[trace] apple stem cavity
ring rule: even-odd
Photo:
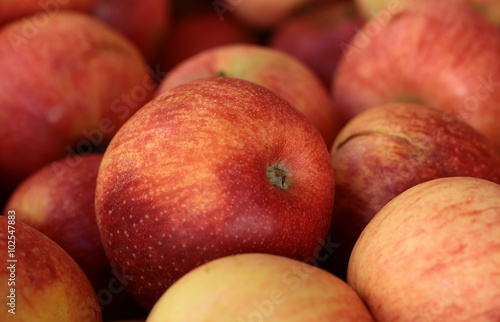
[[[284,190],[288,189],[288,188],[290,184],[290,177],[288,172],[284,166],[279,164],[275,164],[267,168],[267,179],[268,177],[270,183],[274,186]]]
[[[223,71],[219,71],[217,74],[218,77],[227,77],[226,73]]]

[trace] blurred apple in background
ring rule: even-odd
[[[490,143],[466,123],[448,113],[423,105],[407,103],[393,103],[370,109],[354,117],[340,132],[331,150],[332,161],[335,175],[335,200],[330,234],[333,241],[341,245],[324,264],[325,268],[344,278],[351,249],[364,228],[377,212],[388,202],[407,189],[422,182],[442,177],[461,176],[477,177],[500,183],[500,157]]]
[[[77,263],[87,275],[97,294],[104,318],[121,318],[138,316],[144,313],[126,294],[120,285],[121,281],[115,277],[105,253],[97,225],[94,202],[97,174],[102,158],[99,153],[79,156],[74,156],[67,160],[59,160],[44,167],[33,174],[21,183],[12,194],[5,209],[4,214],[9,210],[15,210],[17,220],[25,223],[41,232],[61,246]]]
[[[388,12],[376,19],[366,23],[364,28],[349,42],[348,50],[338,68],[332,89],[336,105],[347,120],[362,111],[372,107],[395,101],[416,102],[439,108],[456,115],[467,122],[491,141],[500,153],[500,104],[500,30],[467,5],[451,1],[433,1],[431,6],[427,0],[413,1],[393,16]]]
[[[324,322],[337,321],[341,322],[373,321],[369,311],[351,287],[335,276],[314,266],[284,257],[266,254],[241,254],[217,259],[194,269],[183,277],[162,295],[147,318],[147,322],[160,322],[189,321],[193,322],[224,321],[313,321]]]
[[[233,254],[255,252],[270,253],[302,260],[316,255],[321,249],[330,225],[334,194],[334,177],[328,150],[318,130],[287,102],[266,88],[244,80],[226,77],[217,77],[192,81],[178,86],[151,101],[130,119],[114,137],[105,153],[98,176],[96,194],[96,213],[103,243],[112,267],[132,277],[126,289],[148,311],[171,284],[192,269],[210,260]]]
[[[255,29],[271,29],[287,17],[306,7],[309,4],[314,2],[314,0],[277,0],[273,1],[261,0],[215,0],[213,3],[214,8],[221,20],[223,20],[229,15],[233,15],[241,22]]]
[[[396,197],[381,210],[366,227],[353,250],[348,269],[348,283],[357,291],[377,321],[499,321],[500,273],[500,185],[483,179],[463,177],[437,179],[414,186]]]
[[[300,60],[316,73],[328,89],[330,88],[334,72],[343,53],[343,48],[363,25],[365,21],[359,15],[352,1],[340,1],[336,2],[319,2],[300,14],[289,17],[272,30],[269,45],[293,56]]]
[[[385,11],[396,8],[400,8],[410,1],[408,0],[400,0],[396,2],[388,0],[355,0],[356,5],[361,14],[367,18],[372,18],[382,14]],[[496,25],[500,25],[500,2],[496,0],[445,0],[448,1],[455,1],[470,5],[474,9],[483,15]],[[432,7],[433,3],[428,1],[428,5]]]
[[[290,103],[318,128],[324,139],[329,149],[340,128],[340,124],[336,115],[328,92],[319,79],[308,67],[292,56],[275,49],[263,46],[255,45],[234,44],[215,48],[204,51],[184,61],[173,69],[164,79],[156,92],[156,97],[178,85],[196,79],[218,76],[223,76],[247,80],[263,86],[278,94]]]
[[[0,272],[0,278],[4,281],[0,285],[0,291],[4,299],[4,307],[0,312],[0,321],[11,321],[103,321],[95,291],[85,274],[73,259],[53,241],[40,232],[20,221],[16,221],[17,212],[10,209],[0,217],[0,246],[2,250],[0,257],[5,266]],[[15,314],[9,313],[11,308]],[[8,249],[15,250],[12,254]],[[16,262],[9,262],[9,260],[16,260]]]
[[[0,26],[6,23],[26,16],[35,15],[36,27],[40,27],[38,24],[44,25],[49,17],[63,10],[73,10],[77,11],[90,12],[94,5],[96,5],[100,0],[2,0],[0,3]],[[25,29],[30,33],[35,31],[36,28],[33,29],[33,25],[31,25]]]
[[[171,16],[170,0],[101,0],[93,10],[93,15],[102,21],[116,29],[133,42],[142,53],[150,65],[153,66],[159,62],[160,56],[160,51],[170,30]]]
[[[44,165],[74,153],[89,152],[97,145],[105,145],[122,124],[139,108],[150,99],[155,87],[155,82],[147,72],[145,60],[140,53],[130,42],[107,26],[86,14],[62,12],[52,16],[32,33],[26,34],[25,23],[36,23],[35,18],[19,20],[0,29],[0,72],[3,76],[0,81],[0,148],[0,176],[2,180],[1,194],[5,199],[17,184]]]
[[[173,22],[172,28],[163,50],[162,57],[164,69],[169,70],[188,58],[205,50],[224,45],[239,43],[253,43],[257,41],[257,37],[253,31],[240,25],[233,19],[229,17],[222,22],[214,11],[203,11],[201,12],[195,12],[188,15],[182,16]]]

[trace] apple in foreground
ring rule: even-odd
[[[102,154],[74,155],[66,160],[58,160],[42,168],[23,181],[15,190],[8,201],[4,213],[8,210],[15,210],[17,220],[27,224],[41,232],[55,242],[73,258],[85,273],[95,290],[105,319],[138,316],[144,313],[126,294],[120,284],[127,284],[125,276],[116,276],[122,272],[113,272],[105,253],[98,228],[95,212],[95,190],[98,171],[102,158]]]
[[[359,297],[349,285],[337,277],[312,265],[281,256],[254,253],[229,256],[212,261],[193,270],[184,276],[163,294],[148,316],[147,322],[160,322],[188,321],[192,322],[227,321],[316,321],[321,322],[340,321],[345,322],[374,321],[369,312]]]
[[[408,0],[400,0],[396,2],[388,0],[355,0],[355,3],[360,13],[367,18],[373,18],[383,14],[384,11],[397,10],[410,1]],[[496,25],[500,25],[500,3],[496,0],[453,0],[455,1],[470,5],[470,6],[483,15]],[[427,3],[432,6],[432,2]]]
[[[162,81],[156,93],[156,97],[180,84],[196,79],[208,77],[223,76],[243,79],[256,83],[269,89],[282,97],[290,103],[306,117],[321,133],[328,148],[330,147],[341,126],[335,113],[329,93],[314,72],[296,58],[277,49],[251,44],[232,44],[206,50],[184,61],[175,67]]]
[[[367,22],[351,41],[336,74],[332,90],[335,101],[342,114],[348,119],[366,109],[386,103],[397,101],[416,102],[435,107],[456,115],[467,122],[491,141],[500,153],[500,104],[500,30],[467,5],[450,1],[433,1],[431,6],[426,0],[412,2],[393,15],[389,13],[383,17]]]
[[[170,0],[101,0],[93,9],[92,15],[114,28],[134,43],[144,56],[150,65],[155,65],[158,61],[161,49],[165,41],[170,28],[171,21],[170,10]]]
[[[37,24],[34,26],[39,27],[38,24],[43,24],[49,16],[53,15],[62,10],[69,10],[89,12],[97,2],[101,0],[2,0],[0,3],[0,26],[10,21],[22,18],[24,16],[28,16],[32,15],[36,16]],[[28,33],[34,30],[26,28]]]
[[[105,153],[98,175],[96,194],[96,213],[102,239],[112,267],[132,277],[126,289],[142,307],[148,311],[168,287],[190,270],[210,260],[233,254],[255,252],[270,253],[302,260],[318,253],[325,241],[331,220],[334,194],[334,177],[328,150],[318,131],[286,101],[262,86],[243,80],[226,77],[216,77],[192,81],[178,86],[153,100],[136,113],[116,134]]]
[[[331,88],[332,77],[343,54],[343,48],[363,25],[365,21],[359,15],[351,1],[323,2],[319,2],[303,13],[291,16],[273,28],[269,42],[270,46],[285,52],[297,58],[309,67],[320,78],[327,88]]]
[[[400,193],[419,183],[442,177],[461,176],[477,177],[495,182],[500,184],[500,157],[490,143],[476,131],[464,122],[450,114],[424,105],[407,103],[393,103],[369,109],[357,115],[340,132],[331,150],[332,161],[335,175],[335,200],[330,234],[333,240],[342,246],[326,261],[336,267],[335,274],[345,277],[350,252],[360,234],[366,225],[381,208]]]
[[[452,177],[432,180],[413,187],[402,193],[385,206],[366,227],[355,246],[349,264],[347,280],[362,298],[377,321],[500,321],[500,306],[498,300],[500,296],[500,194],[500,185],[483,179],[464,177]]]
[[[15,22],[0,29],[0,71],[3,76],[0,80],[0,147],[0,176],[2,180],[2,195],[9,195],[16,185],[43,166],[71,154],[92,151],[95,145],[105,145],[121,126],[134,112],[151,98],[156,85],[146,69],[146,63],[140,53],[130,42],[107,26],[87,14],[62,11],[53,15],[33,33],[25,34],[24,26],[26,22],[34,23],[35,16]]]
[[[2,250],[0,257],[5,266],[0,272],[1,281],[0,288],[2,296],[7,303],[0,312],[0,321],[10,321],[103,321],[95,291],[84,273],[75,261],[61,248],[53,241],[40,232],[26,224],[17,220],[17,211],[8,209],[0,219],[0,246]]]

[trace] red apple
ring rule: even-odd
[[[2,250],[0,257],[4,266],[0,272],[1,283],[0,287],[1,293],[4,298],[4,306],[0,313],[0,321],[10,321],[103,321],[95,291],[84,273],[73,259],[53,241],[38,231],[26,224],[17,220],[17,211],[8,209],[0,219],[0,245]]]
[[[319,3],[313,6],[308,10],[298,15],[291,16],[273,29],[269,43],[271,47],[284,51],[300,60],[318,75],[327,88],[330,88],[333,75],[336,69],[337,65],[343,54],[342,45],[348,42],[362,26],[365,20],[360,17],[351,1],[340,1],[338,2],[329,2]]]
[[[320,134],[308,121],[287,102],[264,87],[247,81],[226,77],[217,77],[193,81],[179,86],[154,99],[133,116],[116,134],[105,153],[98,176],[96,194],[96,215],[106,252],[113,268],[132,277],[128,285],[128,290],[135,300],[149,310],[168,287],[190,270],[208,261],[231,254],[255,252],[271,253],[301,260],[314,255],[325,238],[330,224],[334,192],[333,173],[328,151]]]
[[[227,15],[233,15],[240,21],[256,29],[270,29],[283,20],[297,11],[303,8],[314,0],[277,0],[273,1],[261,0],[213,0],[213,6],[221,21],[225,19]]]
[[[445,110],[460,117],[489,139],[500,153],[500,128],[497,124],[500,120],[500,91],[498,90],[500,77],[500,30],[491,24],[467,5],[448,1],[434,1],[431,6],[427,1],[413,1],[393,15],[389,12],[367,23],[363,30],[359,31],[350,43],[344,58],[337,71],[333,86],[333,94],[338,107],[348,119],[362,111],[375,106],[394,101],[418,102]]]
[[[409,189],[395,198],[380,211],[366,227],[355,246],[349,263],[348,282],[362,298],[377,321],[500,321],[500,247],[500,185],[483,179],[464,177],[452,177],[432,180]]]
[[[8,201],[5,212],[10,209],[16,210],[16,219],[31,226],[50,238],[66,251],[77,263],[81,267],[93,286],[100,304],[100,308],[105,319],[130,316],[136,316],[144,312],[127,296],[120,284],[128,283],[126,276],[118,276],[121,272],[113,272],[106,256],[97,225],[94,202],[95,190],[98,170],[103,156],[99,154],[90,155],[74,156],[66,160],[60,160],[44,167],[33,174],[21,183],[15,190]]]
[[[155,65],[160,57],[160,51],[165,41],[170,28],[170,0],[101,0],[93,10],[93,15],[107,24],[113,27],[133,42],[142,53],[150,65]]]
[[[0,3],[0,26],[7,22],[19,19],[25,16],[35,15],[35,17],[31,18],[30,17],[31,23],[26,25],[26,32],[34,32],[36,28],[38,28],[47,23],[47,19],[52,16],[61,11],[69,10],[73,10],[89,12],[94,5],[101,0],[2,0]]]
[[[477,177],[500,183],[500,157],[486,139],[464,122],[450,114],[424,105],[405,103],[393,103],[367,110],[353,118],[340,132],[331,150],[332,161],[335,175],[335,201],[330,234],[334,242],[341,245],[327,261],[324,267],[341,277],[345,277],[349,255],[354,244],[364,228],[378,211],[391,200],[407,189],[420,183],[441,177],[460,176]]]
[[[308,67],[292,56],[273,48],[255,45],[236,44],[217,47],[200,53],[181,63],[168,74],[158,88],[156,96],[161,94],[180,84],[196,79],[214,76],[224,76],[243,79],[259,84],[273,91],[288,101],[317,127],[322,135],[328,147],[330,147],[340,128],[332,103],[327,90],[318,78]]]
[[[343,281],[331,274],[312,265],[284,257],[266,254],[241,254],[221,258],[202,265],[185,275],[163,294],[147,318],[147,322],[194,321],[334,321],[354,322],[374,320],[356,293]]]
[[[396,2],[388,0],[355,0],[356,5],[361,14],[368,18],[372,18],[390,9],[404,5],[411,1],[407,0],[400,0]],[[455,1],[467,4],[482,14],[495,24],[500,25],[500,3],[496,0],[455,0]]]
[[[219,46],[240,43],[252,43],[256,42],[254,34],[249,30],[241,26],[233,19],[229,17],[222,22],[215,13],[203,11],[187,14],[180,17],[173,22],[172,29],[167,39],[162,55],[162,59],[166,70],[169,70],[190,57],[203,51]]]
[[[44,24],[28,35],[24,28],[25,24],[36,23],[35,18],[20,20],[6,26],[0,30],[0,71],[3,76],[0,80],[0,147],[0,174],[4,196],[8,195],[22,180],[43,166],[71,154],[91,151],[94,145],[104,145],[133,112],[150,99],[156,84],[147,71],[144,59],[133,45],[108,27],[87,15],[79,13],[61,12],[52,16]]]

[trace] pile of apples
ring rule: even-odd
[[[214,0],[5,0],[0,2],[0,206],[0,257],[5,268],[0,269],[1,321],[470,321],[500,321],[500,2],[493,0]]]

